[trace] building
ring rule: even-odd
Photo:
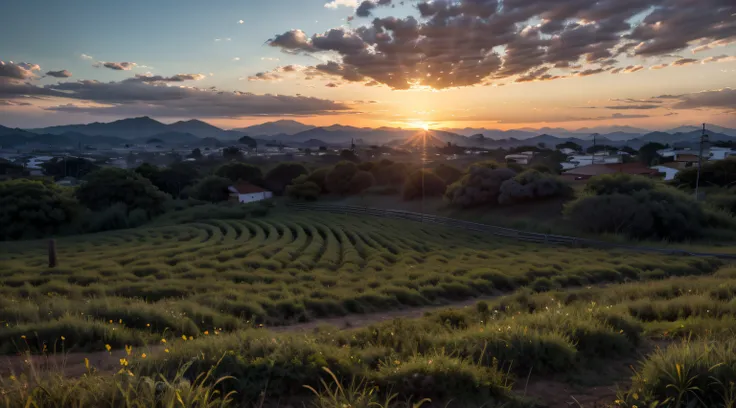
[[[633,163],[599,164],[594,164],[585,166],[581,166],[564,172],[562,176],[567,179],[578,180],[586,180],[592,177],[599,175],[621,173],[654,177],[659,173],[656,169],[651,169],[640,163],[633,162]]]
[[[266,190],[262,188],[249,183],[239,183],[228,188],[231,200],[235,201],[236,200],[241,203],[249,203],[272,198],[272,192]]]
[[[568,158],[566,162],[561,163],[563,170],[568,170],[584,166],[607,164],[615,164],[622,163],[622,156],[618,155],[573,155]]]
[[[515,154],[511,154],[504,157],[507,162],[516,163],[523,165],[528,165],[533,158],[536,152],[529,151],[522,152]]]

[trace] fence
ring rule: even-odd
[[[497,236],[526,242],[577,247],[588,247],[610,249],[624,249],[638,252],[701,257],[713,257],[736,260],[736,254],[702,253],[687,251],[679,249],[656,248],[652,247],[625,245],[609,242],[575,237],[536,233],[449,218],[432,215],[399,210],[352,206],[345,206],[317,204],[291,203],[289,207],[299,210],[320,211],[338,214],[364,215],[406,220],[425,223],[441,225],[448,227],[470,231],[487,233]]]

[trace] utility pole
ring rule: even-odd
[[[702,133],[701,134],[699,146],[698,165],[696,182],[695,191],[695,199],[698,200],[699,198],[699,182],[701,173],[702,161],[704,146],[708,141],[708,137],[706,133],[706,125],[707,124],[703,123]]]
[[[592,156],[591,165],[594,165],[595,164],[595,160],[597,148],[597,137],[599,134],[597,133],[595,133],[591,136],[593,136],[593,149]]]

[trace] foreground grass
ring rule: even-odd
[[[151,383],[164,390],[184,388],[178,392],[212,396],[206,405],[204,397],[177,406],[243,406],[295,403],[325,407],[362,406],[405,406],[429,399],[433,405],[468,406],[545,406],[546,402],[518,395],[513,385],[549,379],[574,384],[585,374],[636,359],[633,378],[602,376],[595,381],[613,387],[619,382],[619,401],[607,401],[616,406],[733,407],[736,350],[733,299],[736,292],[735,268],[725,266],[712,276],[684,277],[537,293],[527,290],[470,308],[439,310],[419,319],[391,321],[348,331],[325,326],[311,333],[273,333],[266,330],[248,330],[164,343],[167,352],[153,353],[141,347],[128,348],[115,376],[90,374],[82,378],[42,380],[51,396],[33,386],[5,388],[11,407],[14,402],[48,397],[41,406],[83,406],[59,403],[65,397],[75,401],[96,389],[95,402],[107,406],[170,406],[164,402],[151,402],[146,391]],[[131,399],[142,404],[129,405],[122,396],[131,387]]]

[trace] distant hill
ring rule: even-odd
[[[314,126],[303,124],[299,122],[291,120],[280,120],[272,122],[268,122],[261,124],[243,128],[231,129],[234,131],[242,132],[249,135],[258,136],[272,136],[281,134],[286,135],[292,135],[315,128]]]
[[[74,125],[56,126],[39,129],[32,129],[31,132],[42,134],[54,134],[59,135],[70,132],[99,136],[112,136],[130,139],[137,138],[150,137],[159,133],[163,133],[167,131],[167,125],[164,124],[148,117],[133,118],[120,120],[108,123],[95,122],[90,124]]]
[[[202,121],[193,119],[188,121],[180,121],[166,126],[168,131],[182,133],[186,133],[194,135],[200,138],[206,138],[210,137],[217,138],[222,138],[227,131],[214,126]]]
[[[404,143],[404,146],[408,148],[420,149],[424,147],[430,148],[445,147],[447,143],[434,136],[429,132],[420,131],[422,132],[417,132]]]
[[[149,143],[149,140],[159,140],[155,143],[161,143],[169,145],[196,144],[202,140],[198,137],[190,133],[172,132],[164,132],[147,137],[134,139],[133,142],[144,144]]]
[[[108,136],[91,136],[74,132],[68,132],[61,134],[37,134],[20,130],[14,133],[8,133],[0,134],[0,146],[5,147],[15,147],[30,144],[40,144],[74,149],[80,146],[96,145],[121,146],[131,141],[125,139]]]

